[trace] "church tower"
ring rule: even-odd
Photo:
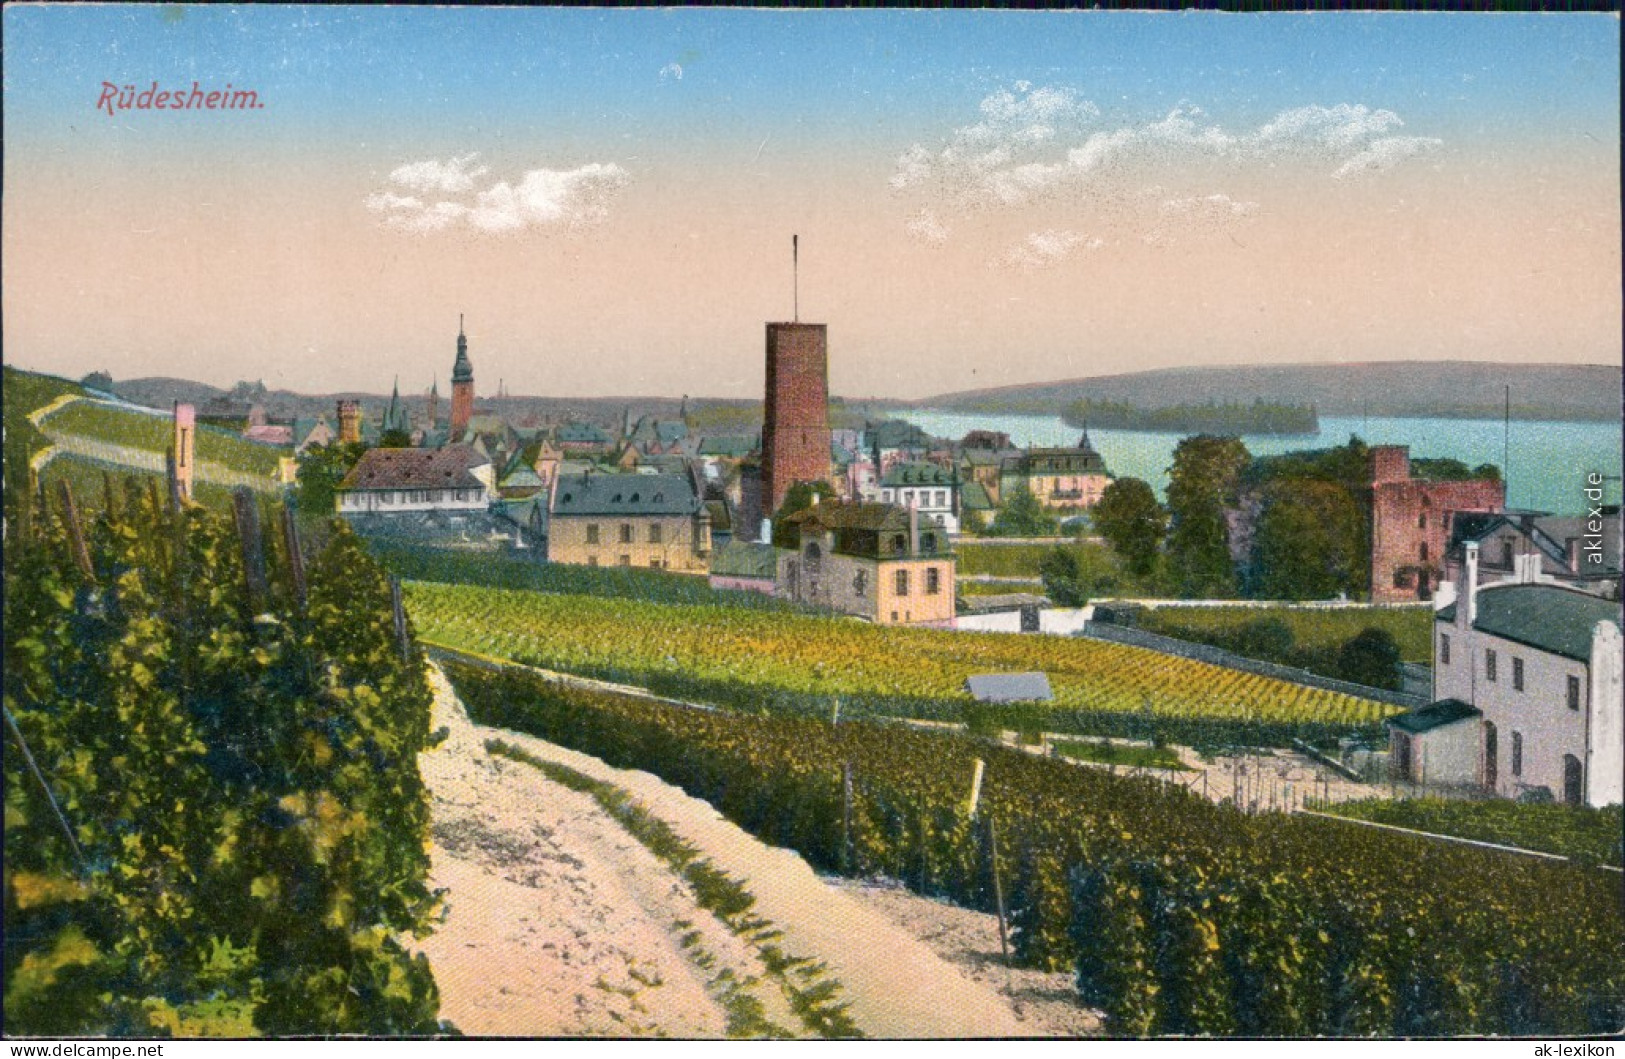
[[[449,440],[455,442],[466,428],[473,414],[474,386],[473,369],[468,356],[467,341],[460,314],[456,358],[452,374],[452,398]]]

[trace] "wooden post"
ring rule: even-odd
[[[398,578],[391,576],[389,580],[394,626],[403,662],[410,662],[410,647],[401,586]]]
[[[258,613],[267,602],[265,559],[257,503],[250,489],[243,487],[234,491],[233,498],[236,525],[240,541],[250,612]]]
[[[296,520],[291,505],[283,504],[281,511],[281,519],[285,548],[287,553],[290,575],[298,609],[303,612],[307,602],[307,587],[301,547]]]
[[[1007,921],[999,862],[996,822],[994,815],[990,813],[988,819],[988,833],[992,873],[1002,957],[1008,968],[1010,961],[1007,932]]]
[[[61,504],[63,521],[69,536],[75,562],[83,576],[89,581],[94,582],[95,575],[70,483],[62,479],[58,484],[58,491]]]
[[[968,815],[974,819],[977,813],[984,774],[985,764],[984,759],[976,758],[974,764],[973,775],[969,799]]]
[[[840,716],[841,704],[840,696],[836,696],[833,701],[832,716],[832,726],[838,725]]]
[[[852,838],[851,831],[853,800],[853,788],[852,769],[849,762],[844,762],[842,767],[843,797],[842,840],[842,869],[844,875],[852,875]]]

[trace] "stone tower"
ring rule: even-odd
[[[827,325],[795,322],[766,324],[766,378],[762,464],[764,516],[778,510],[792,484],[799,482],[827,481],[831,473],[831,433],[828,416],[827,351]]]
[[[338,442],[342,444],[358,443],[362,440],[361,421],[361,408],[358,401],[340,400],[337,404],[337,414],[339,426]]]
[[[195,461],[195,410],[192,404],[175,402],[173,408],[173,434],[170,464],[172,487],[177,501],[190,501],[193,496]]]
[[[466,428],[473,414],[474,386],[473,369],[468,356],[467,341],[460,314],[456,357],[452,374],[452,396],[449,440],[455,443]]]

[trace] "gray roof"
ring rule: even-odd
[[[954,476],[952,472],[938,465],[924,462],[909,462],[894,466],[884,474],[881,484],[886,487],[895,487],[907,485],[928,485],[945,486],[954,484]]]
[[[1387,725],[1414,734],[1419,734],[1462,721],[1480,717],[1482,711],[1458,699],[1444,699],[1387,719]]]
[[[1478,589],[1476,630],[1579,661],[1589,662],[1595,625],[1606,620],[1620,626],[1620,604],[1571,589],[1544,584],[1511,584]],[[1458,603],[1453,603],[1435,613],[1437,622],[1454,622]]]
[[[1046,673],[1040,672],[1008,673],[980,674],[969,676],[966,681],[966,690],[979,701],[996,703],[1026,701],[1050,701],[1053,697]]]
[[[693,515],[700,510],[701,502],[686,474],[586,474],[560,478],[555,491],[552,513],[555,517],[594,515]]]

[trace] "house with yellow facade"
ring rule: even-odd
[[[707,575],[712,547],[710,518],[692,476],[675,474],[605,473],[588,472],[558,476],[553,487],[549,508],[547,558],[552,562],[592,566],[637,567]]]
[[[923,522],[918,509],[873,502],[824,502],[785,518],[775,527],[774,543],[778,550],[776,583],[779,596],[863,617],[878,624],[953,626],[955,615],[955,559],[946,530]]]

